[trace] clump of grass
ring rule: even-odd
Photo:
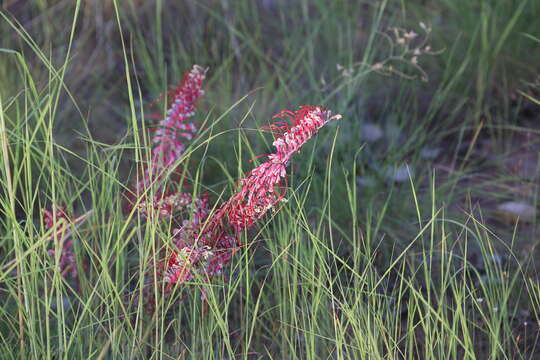
[[[0,349],[7,358],[296,358],[300,359],[455,358],[533,358],[539,353],[540,289],[534,246],[525,246],[536,235],[536,220],[512,220],[507,226],[490,210],[489,201],[535,189],[534,182],[501,175],[492,168],[504,165],[505,153],[488,159],[477,149],[491,139],[510,147],[510,138],[528,130],[516,124],[482,122],[487,113],[505,118],[488,94],[514,69],[506,54],[522,40],[536,36],[525,18],[534,12],[534,1],[503,12],[510,3],[482,2],[480,23],[467,3],[451,9],[463,15],[464,37],[457,43],[443,41],[442,33],[457,23],[440,24],[421,13],[418,18],[431,26],[432,49],[447,49],[439,57],[417,59],[431,81],[425,84],[403,78],[379,77],[377,64],[383,62],[389,48],[381,39],[392,27],[420,33],[414,14],[416,3],[279,2],[225,1],[218,10],[208,2],[129,2],[103,2],[101,20],[110,26],[96,29],[96,39],[117,39],[106,44],[135,44],[113,54],[109,70],[92,67],[95,76],[85,89],[72,86],[81,54],[79,45],[94,37],[80,38],[74,27],[72,47],[55,29],[57,22],[2,23],[24,41],[3,46],[20,50],[2,50],[0,69],[10,77],[0,91],[0,184]],[[196,228],[201,223],[195,209],[208,209],[208,214],[228,214],[227,198],[242,187],[234,180],[245,176],[247,161],[271,147],[267,136],[249,129],[279,109],[306,102],[322,103],[346,115],[310,142],[289,166],[288,191],[272,195],[270,203],[279,198],[279,212],[268,213],[261,225],[238,232],[217,221],[242,247],[229,259],[225,277],[214,277],[211,282],[196,274],[182,284],[177,281],[166,294],[167,283],[159,280],[171,258],[179,218]],[[201,129],[162,179],[145,188],[146,197],[126,215],[125,198],[149,168],[152,150],[144,104],[195,61],[212,67],[200,111],[192,119]],[[163,185],[173,193],[190,192],[189,210],[158,220],[165,200]],[[109,143],[96,135],[94,118],[123,119],[122,134]],[[90,128],[77,136],[83,150],[67,148],[57,129],[68,120]],[[23,5],[38,14],[62,14],[69,20],[80,2],[61,2],[53,9],[30,1]],[[74,259],[78,270],[76,280],[62,270],[62,251],[69,235],[69,260]],[[364,143],[361,133],[368,122],[381,126],[382,139]],[[186,251],[170,262],[179,280],[192,253]],[[104,107],[110,111],[87,112],[79,99],[89,91],[92,108]],[[385,169],[406,168],[406,181],[393,179]],[[442,149],[436,158],[421,157],[425,145]],[[53,221],[43,223],[42,208],[50,208]],[[404,13],[415,21],[405,25],[398,20]],[[91,16],[84,16],[84,29],[92,30]],[[49,38],[51,54],[39,37]],[[503,22],[507,38],[496,29]],[[444,9],[442,4],[418,12]],[[307,27],[293,26],[301,18]],[[93,11],[90,0],[82,10]],[[529,33],[529,37],[516,34],[515,29]],[[479,38],[486,47],[474,47]],[[536,100],[536,93],[521,91]],[[127,175],[134,162],[138,168]]]

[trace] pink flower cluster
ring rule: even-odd
[[[163,219],[167,218],[168,219],[172,218],[175,213],[181,210],[187,208],[191,204],[192,200],[191,194],[187,193],[175,193],[168,195],[163,195],[159,194],[155,196],[149,204],[147,201],[141,201],[138,205],[138,209],[140,213],[144,215],[148,215],[149,207],[152,209],[158,218]]]
[[[145,171],[142,178],[137,185],[137,194],[143,193],[153,181],[159,180],[165,171],[180,159],[185,150],[184,140],[191,140],[198,130],[194,123],[187,123],[186,120],[193,116],[195,112],[195,105],[197,101],[204,93],[202,89],[202,84],[205,79],[207,70],[195,64],[192,69],[185,74],[183,78],[174,89],[170,91],[168,96],[170,105],[166,113],[165,118],[160,121],[159,125],[151,139],[154,144],[152,151],[152,157],[149,166]]]
[[[286,168],[292,156],[322,127],[331,120],[341,118],[341,115],[331,116],[331,112],[319,106],[302,106],[296,112],[288,111],[283,111],[276,115],[277,118],[288,118],[291,122],[279,122],[269,127],[277,137],[273,143],[276,151],[268,156],[268,160],[249,172],[246,177],[240,180],[238,191],[214,213],[212,217],[206,221],[198,228],[191,227],[187,237],[184,231],[181,241],[177,241],[178,251],[173,252],[169,259],[164,278],[166,282],[179,284],[193,279],[195,271],[204,279],[220,274],[224,266],[229,262],[239,246],[239,237],[242,232],[252,227],[255,222],[260,219],[284,197],[285,187],[283,183],[286,178]]]
[[[165,119],[161,120],[152,141],[156,144],[151,152],[153,156],[152,161],[153,166],[170,166],[179,159],[186,149],[181,139],[191,140],[197,131],[195,124],[184,122],[189,118],[193,116],[195,112],[195,105],[199,97],[203,95],[202,84],[205,79],[207,70],[195,64],[190,72],[186,73],[175,89],[171,91],[169,96],[170,100],[170,106],[166,113]]]
[[[285,187],[283,183],[286,178],[286,168],[292,156],[322,127],[331,120],[341,118],[341,115],[331,116],[331,112],[319,106],[302,106],[296,112],[288,111],[282,111],[273,118],[290,118],[292,125],[287,122],[278,122],[269,127],[277,137],[273,143],[276,151],[268,156],[268,160],[251,171],[246,178],[240,180],[240,190],[227,202],[221,208],[215,221],[222,222],[225,218],[237,234],[249,228],[270,209],[283,198]]]
[[[152,149],[152,156],[148,166],[144,171],[142,178],[137,184],[136,193],[138,197],[142,196],[153,182],[163,179],[163,175],[180,159],[185,150],[184,140],[191,140],[198,130],[194,123],[189,123],[185,121],[194,115],[197,101],[204,93],[202,86],[207,70],[195,64],[192,69],[186,73],[176,87],[169,92],[168,100],[170,104],[165,117],[161,121],[151,140],[154,145]],[[148,217],[148,212],[151,208],[158,218],[171,218],[175,212],[182,210],[192,201],[191,194],[178,192],[168,193],[166,189],[160,186],[151,200],[139,199],[138,211]]]
[[[76,264],[75,255],[73,251],[73,243],[66,234],[67,230],[65,226],[68,219],[65,210],[65,206],[60,208],[53,206],[51,210],[43,209],[43,220],[44,224],[47,229],[53,229],[53,239],[61,244],[61,252],[58,265],[60,273],[64,276],[69,275],[74,279],[76,279],[78,274]],[[53,249],[49,249],[48,253],[51,257],[55,257],[56,251]]]
[[[208,281],[213,277],[222,274],[224,269],[241,246],[240,235],[251,228],[284,198],[287,186],[287,167],[293,155],[328,122],[341,117],[320,106],[302,106],[295,111],[283,111],[274,116],[278,121],[266,128],[272,131],[275,139],[273,143],[275,151],[267,156],[267,160],[249,172],[238,182],[236,192],[215,211],[211,213],[207,194],[196,197],[182,189],[184,184],[177,184],[172,191],[166,185],[159,185],[152,196],[148,196],[148,189],[156,180],[167,180],[164,174],[171,174],[171,167],[177,166],[185,150],[184,142],[193,138],[197,131],[195,124],[185,122],[194,115],[196,101],[204,94],[202,86],[207,71],[196,64],[169,94],[168,102],[170,106],[152,137],[153,144],[150,161],[143,171],[142,179],[136,183],[137,211],[147,218],[153,213],[152,219],[168,219],[173,226],[171,244],[160,246],[150,265],[152,271],[148,271],[144,290],[146,305],[153,307],[152,285],[162,280],[165,285],[165,295],[169,294],[173,287],[194,280]],[[54,238],[61,243],[62,252],[59,258],[60,271],[65,275],[77,276],[72,242],[65,233],[66,228],[58,225],[58,219],[67,219],[64,210],[44,210],[44,221],[47,229],[56,229]],[[54,255],[56,250],[50,250],[49,254]]]

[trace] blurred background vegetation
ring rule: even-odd
[[[244,126],[265,125],[273,114],[280,110],[307,103],[321,103],[344,115],[335,151],[337,160],[344,164],[358,163],[363,203],[367,206],[380,200],[380,195],[413,174],[417,186],[426,186],[432,170],[437,168],[437,188],[444,200],[460,208],[480,204],[489,213],[507,200],[522,204],[529,213],[536,207],[538,168],[538,96],[540,45],[540,2],[527,0],[356,1],[280,0],[141,1],[127,0],[118,3],[122,30],[118,25],[112,0],[82,1],[77,16],[73,40],[69,36],[77,6],[74,1],[3,1],[2,48],[20,51],[29,63],[28,69],[42,90],[47,87],[50,72],[31,48],[39,47],[54,66],[62,66],[71,43],[65,78],[66,90],[58,104],[54,125],[56,141],[82,155],[85,147],[80,135],[87,126],[92,137],[99,142],[115,144],[128,135],[128,106],[121,34],[127,46],[131,78],[142,91],[141,103],[149,103],[180,79],[182,73],[195,63],[211,68],[203,110],[221,114],[244,95],[249,96],[219,124],[224,129],[238,127],[246,111],[255,103]],[[0,56],[0,94],[5,97],[15,96],[24,85],[14,54],[2,52]],[[401,215],[395,219],[399,223],[415,213],[401,196],[387,208]],[[526,249],[537,241],[535,217],[528,216],[534,222]],[[406,45],[400,44],[399,33],[416,35]],[[80,162],[71,158],[75,170]],[[265,145],[257,150],[264,153]]]
[[[210,67],[199,119],[228,112],[216,129],[246,128],[248,137],[259,133],[249,130],[269,123],[273,113],[304,104],[323,104],[345,118],[335,125],[337,138],[322,137],[316,150],[307,150],[314,162],[294,164],[299,175],[304,170],[323,175],[328,171],[335,180],[330,201],[337,228],[348,226],[353,221],[342,201],[350,195],[349,170],[354,163],[359,203],[360,228],[372,228],[377,260],[381,265],[389,262],[390,254],[406,247],[429,212],[419,213],[419,209],[430,209],[434,196],[447,213],[466,224],[473,215],[499,237],[490,261],[506,263],[510,257],[526,269],[527,276],[538,277],[539,237],[537,215],[540,162],[540,1],[534,0],[194,0],[121,0],[116,13],[113,0],[86,0],[79,3],[72,0],[3,0],[0,32],[0,97],[17,100],[30,75],[36,82],[36,93],[45,93],[52,79],[46,62],[65,70],[64,87],[55,110],[54,140],[75,152],[65,158],[75,173],[82,173],[85,164],[74,154],[85,157],[88,137],[102,144],[117,144],[131,136],[126,71],[141,96],[136,96],[136,105],[142,108],[167,90],[194,64]],[[252,154],[240,153],[236,134],[217,137],[209,154],[236,154],[230,157],[221,156],[222,165],[207,160],[206,182],[214,185],[223,181],[222,168],[238,173],[237,155],[248,161]],[[482,269],[485,260],[480,249],[471,249],[468,260]],[[133,164],[129,155],[122,160],[121,171],[128,178]],[[270,144],[253,141],[253,153],[267,153]],[[325,198],[313,192],[308,201],[316,208]],[[326,188],[322,176],[311,180],[322,189]],[[28,67],[24,69],[13,50],[23,55]],[[335,162],[328,170],[326,160],[331,155]],[[339,252],[353,251],[345,244]],[[237,107],[230,106],[247,95]]]

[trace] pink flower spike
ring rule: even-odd
[[[284,197],[286,186],[286,168],[292,156],[323,126],[331,120],[341,118],[341,115],[331,116],[331,112],[319,106],[302,106],[296,112],[286,111],[279,113],[277,117],[288,117],[291,123],[279,123],[269,128],[278,129],[280,134],[273,143],[276,151],[268,156],[267,160],[249,172],[238,184],[237,192],[215,212],[211,218],[206,219],[209,211],[207,198],[202,198],[195,205],[195,213],[191,222],[186,220],[181,228],[175,229],[174,242],[179,250],[160,264],[164,281],[169,285],[180,284],[193,279],[198,275],[205,279],[221,274],[224,268],[239,249],[238,239],[241,233],[251,227]]]
[[[263,217],[270,208],[283,199],[285,190],[286,168],[291,158],[319,129],[332,120],[341,118],[341,115],[331,116],[331,112],[320,106],[302,106],[296,111],[283,111],[274,117],[282,118],[287,116],[293,124],[280,123],[276,126],[272,124],[268,129],[275,130],[281,135],[273,142],[276,152],[268,156],[268,160],[254,169],[244,178],[239,181],[240,188],[217,212],[210,220],[207,232],[207,236],[212,239],[224,232],[224,220],[227,219],[229,224],[237,235],[249,228],[258,220]]]
[[[148,187],[153,183],[161,180],[163,176],[173,164],[179,160],[185,151],[185,141],[192,140],[197,131],[197,127],[192,123],[185,123],[189,118],[194,115],[197,101],[204,93],[202,86],[207,70],[195,64],[192,69],[185,74],[183,78],[176,87],[169,92],[168,97],[169,106],[165,118],[160,121],[158,127],[152,130],[153,134],[151,138],[153,145],[151,158],[146,168],[144,168],[142,176],[136,184],[136,192],[137,196],[145,192]],[[160,198],[165,190],[160,187],[153,202],[158,202]],[[151,116],[156,117],[156,113]]]
[[[176,88],[169,93],[170,105],[166,113],[166,117],[159,122],[160,128],[155,131],[152,141],[157,144],[153,151],[153,161],[159,161],[164,153],[169,153],[166,157],[165,163],[169,164],[180,158],[185,148],[178,138],[181,136],[190,140],[197,131],[195,124],[187,124],[184,122],[195,114],[195,104],[199,97],[203,95],[202,84],[205,78],[207,70],[195,64],[191,71],[187,72],[178,84]]]
[[[164,282],[171,284],[181,284],[195,278],[194,272],[199,262],[209,257],[211,253],[205,245],[204,247],[194,248],[186,247],[182,248],[177,252],[173,252],[169,258],[166,270],[164,276]]]

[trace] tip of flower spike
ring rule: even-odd
[[[206,74],[210,67],[205,67],[195,64],[191,69],[184,73],[182,79],[178,82],[176,86],[168,90],[167,92],[160,94],[160,96],[149,104],[150,106],[154,106],[163,101],[168,102],[174,102],[176,96],[178,96],[186,86],[192,88],[198,88],[199,96],[205,94],[201,87],[202,83],[206,78]],[[162,117],[158,115],[159,119]]]
[[[205,75],[209,69],[209,67],[204,67],[196,64],[194,65],[193,66],[192,71],[194,71],[203,75]]]

